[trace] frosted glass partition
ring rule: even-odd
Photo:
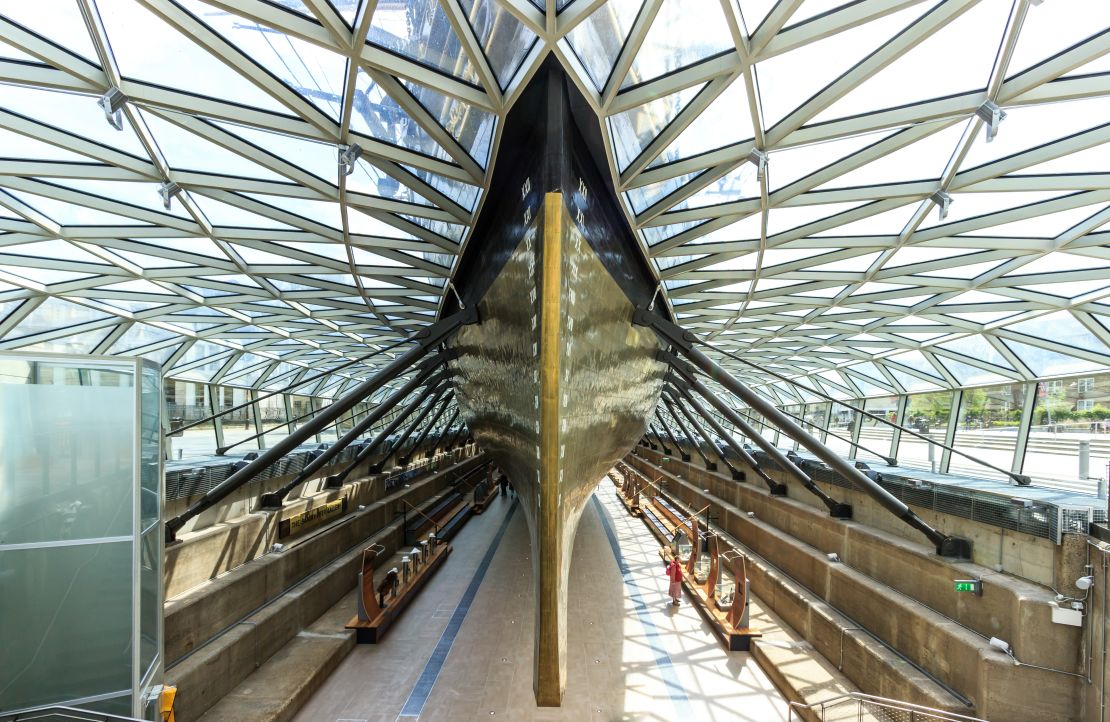
[[[162,586],[163,570],[161,412],[161,379],[159,367],[143,359],[0,353],[0,641],[0,713],[36,706],[59,703],[155,720],[150,699],[162,685]]]

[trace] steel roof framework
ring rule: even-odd
[[[0,135],[0,347],[150,355],[173,377],[270,388],[387,345],[433,320],[490,178],[502,120],[546,55],[554,52],[601,118],[611,176],[678,321],[722,349],[844,397],[906,391],[909,376],[941,389],[968,385],[968,367],[997,382],[1108,370],[1110,349],[1110,61],[1110,10],[1096,0],[1032,4],[1027,0],[693,0],[423,0],[419,1],[73,0],[62,13],[0,7]],[[387,354],[304,391],[328,397],[390,358]],[[146,30],[175,41],[149,67],[132,60]],[[782,403],[794,400],[768,378],[719,354],[718,359]],[[113,131],[95,101],[114,87],[123,93],[122,131]],[[338,171],[338,153],[354,143],[362,150],[351,176]],[[209,63],[206,78],[190,78],[189,61]],[[157,191],[172,188],[167,209]]]

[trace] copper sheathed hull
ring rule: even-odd
[[[631,325],[633,306],[583,236],[560,193],[546,193],[534,219],[529,219],[523,238],[478,305],[481,324],[463,328],[452,343],[459,352],[455,361],[457,396],[462,413],[477,442],[509,476],[520,497],[530,531],[536,603],[534,688],[537,705],[559,706],[566,683],[566,601],[570,557],[578,522],[590,493],[609,468],[629,451],[646,430],[646,422],[659,397],[665,367],[654,359],[660,345],[652,331]]]

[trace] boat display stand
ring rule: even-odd
[[[482,513],[497,496],[499,491],[499,487],[494,478],[494,467],[490,464],[487,468],[487,474],[486,478],[476,483],[473,488],[473,513],[477,515]]]
[[[688,596],[729,651],[750,651],[751,640],[762,636],[762,632],[749,626],[749,609],[750,599],[746,556],[723,538],[709,530],[700,531],[697,514],[688,514],[656,486],[636,470],[622,463],[609,475],[615,486],[617,495],[631,512],[631,502],[626,496],[626,489],[632,489],[637,502],[636,507],[645,524],[661,543],[660,556],[665,567],[676,556],[684,568],[683,586]]]
[[[642,514],[639,505],[639,488],[631,475],[615,468],[606,474],[616,488],[618,498],[632,516],[639,518]]]
[[[361,566],[356,587],[357,613],[344,627],[355,630],[357,644],[374,644],[380,641],[389,627],[395,622],[415,596],[442,565],[453,549],[449,544],[438,541],[433,533],[402,556],[399,565],[384,572],[376,584],[374,578],[375,563],[384,551],[384,547],[378,543],[363,550]]]

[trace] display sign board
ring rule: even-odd
[[[278,533],[279,538],[294,535],[321,522],[342,516],[346,512],[349,499],[345,496],[335,500],[294,515],[279,522]]]

